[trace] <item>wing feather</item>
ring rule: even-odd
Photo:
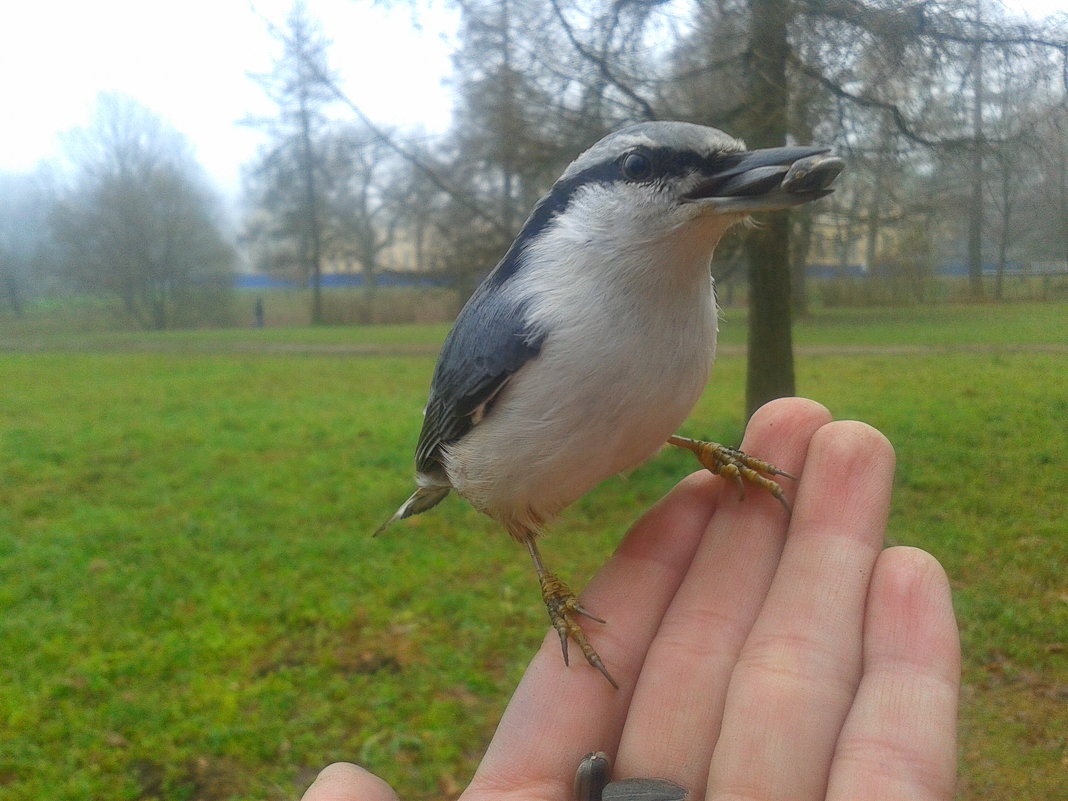
[[[460,313],[442,348],[432,381],[422,429],[416,451],[416,467],[422,474],[441,475],[442,448],[461,438],[481,420],[492,400],[513,374],[538,355],[544,336],[527,325],[523,303],[506,300],[507,295],[492,275],[479,288]]]

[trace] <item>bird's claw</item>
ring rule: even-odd
[[[780,484],[767,476],[782,476],[796,481],[796,477],[766,461],[751,456],[740,450],[716,443],[696,440],[674,435],[667,440],[670,444],[693,452],[702,465],[711,472],[734,482],[739,487],[740,495],[744,497],[746,482],[753,484],[771,493],[789,513],[790,507]]]
[[[571,639],[577,643],[589,664],[595,668],[618,690],[619,686],[607,670],[602,660],[587,639],[583,630],[574,618],[580,615],[603,624],[605,620],[594,615],[584,608],[567,585],[551,573],[546,573],[540,577],[542,595],[552,624],[559,635],[565,665],[569,665],[568,643]]]

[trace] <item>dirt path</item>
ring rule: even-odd
[[[199,342],[157,340],[77,338],[57,340],[12,339],[0,339],[0,353],[61,353],[70,352],[93,353],[123,352],[140,353],[180,353],[213,355],[238,354],[288,355],[355,357],[432,357],[437,355],[440,346],[423,344],[332,343]],[[889,355],[894,356],[940,353],[1012,354],[1017,353],[1068,353],[1068,343],[998,344],[972,344],[939,345],[867,344],[857,345],[795,345],[795,354],[800,357]],[[718,352],[722,356],[737,356],[746,353],[745,345],[721,345]]]

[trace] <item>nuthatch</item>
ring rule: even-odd
[[[559,633],[566,663],[568,638],[575,639],[590,663],[616,685],[575,619],[581,614],[599,622],[543,563],[535,539],[549,520],[604,479],[629,470],[651,457],[667,442],[693,451],[705,466],[719,474],[753,480],[783,497],[778,484],[759,473],[782,474],[770,465],[727,447],[671,436],[693,408],[707,382],[716,348],[717,310],[710,267],[713,250],[726,230],[753,212],[794,206],[825,196],[844,164],[821,147],[786,147],[747,151],[741,142],[716,129],[679,122],[645,122],[609,134],[579,156],[538,203],[510,248],[462,309],[439,354],[416,451],[417,489],[382,527],[432,508],[453,490],[498,522],[531,553],[552,624]]]

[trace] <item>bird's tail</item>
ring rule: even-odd
[[[429,510],[443,500],[448,494],[451,488],[446,485],[430,485],[419,487],[398,509],[393,515],[375,530],[373,536],[377,536],[395,522]]]

